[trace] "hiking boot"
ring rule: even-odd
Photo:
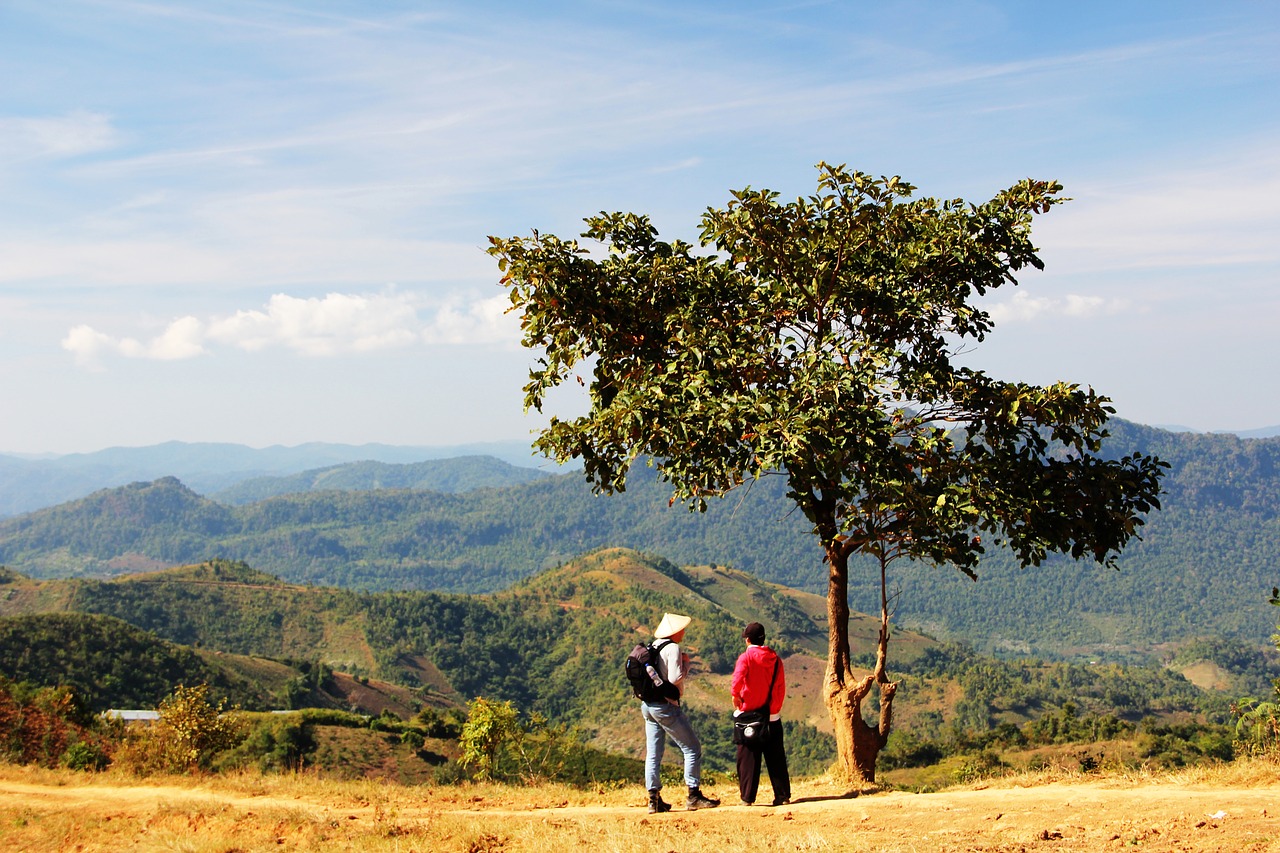
[[[670,811],[672,806],[662,800],[659,791],[649,791],[648,814],[664,813]]]
[[[720,801],[716,799],[708,798],[701,792],[700,787],[689,788],[689,792],[687,802],[687,810],[693,810],[709,808],[714,808],[720,805]]]

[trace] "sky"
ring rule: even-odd
[[[1034,237],[1046,265],[985,302],[997,327],[967,358],[1001,379],[1085,384],[1112,398],[1119,416],[1143,424],[1240,431],[1280,424],[1280,5],[1260,0],[1089,2],[589,2],[125,2],[121,0],[0,0],[0,453],[65,453],[175,441],[291,446],[312,441],[436,446],[526,439],[544,420],[523,410],[522,387],[534,354],[524,349],[488,246],[488,235],[580,234],[583,218],[603,210],[648,213],[664,238],[696,241],[700,214],[745,186],[777,190],[786,200],[813,193],[820,160],[905,179],[929,196],[982,201],[1025,177],[1060,180],[1072,201],[1036,219]],[[553,398],[549,412],[575,414],[580,398]]]

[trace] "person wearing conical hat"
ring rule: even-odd
[[[700,787],[701,763],[701,745],[682,707],[680,698],[664,698],[652,701],[640,700],[641,714],[645,722],[646,740],[645,783],[648,790],[650,813],[668,812],[672,806],[661,799],[660,769],[667,738],[671,739],[683,752],[685,781],[688,788],[686,807],[690,810],[717,807],[721,802],[704,795]],[[689,669],[689,657],[679,648],[692,618],[688,616],[665,612],[654,633],[657,659],[654,665],[663,681],[674,686],[676,697],[682,697]]]

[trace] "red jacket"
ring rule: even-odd
[[[771,715],[779,715],[785,696],[785,681],[783,665],[779,656],[768,646],[750,645],[744,653],[738,658],[732,678],[731,689],[735,710],[756,710],[764,704],[773,672],[774,663],[777,662],[777,674],[774,680],[769,710]]]

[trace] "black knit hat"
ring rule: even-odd
[[[763,645],[765,638],[765,630],[763,625],[758,622],[751,622],[743,630],[742,637],[754,645]]]

